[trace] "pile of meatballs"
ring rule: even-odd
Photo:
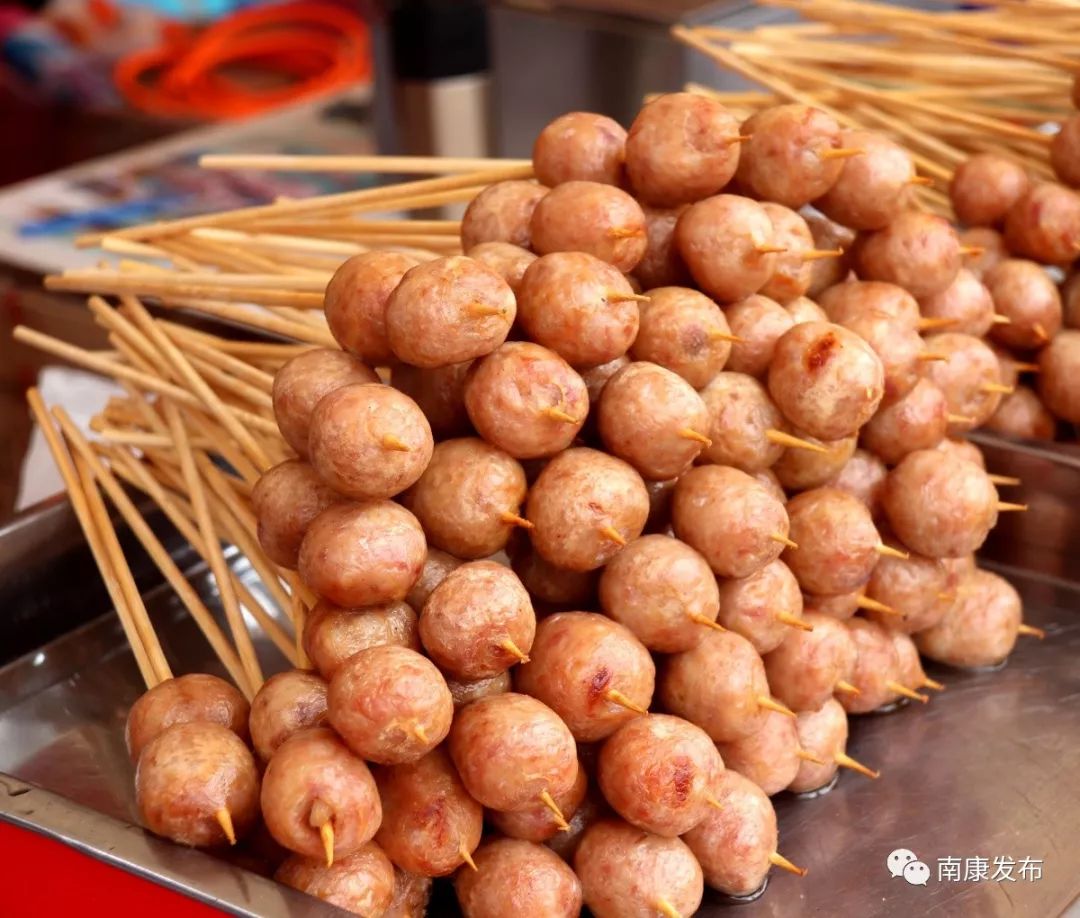
[[[267,471],[251,495],[262,550],[318,596],[301,633],[310,668],[273,675],[251,702],[216,676],[188,675],[155,686],[134,705],[127,725],[140,813],[148,829],[184,844],[212,847],[242,839],[275,857],[277,879],[366,917],[423,915],[433,877],[450,877],[466,918],[518,916],[692,916],[708,887],[735,898],[758,894],[772,865],[799,872],[779,851],[771,794],[828,790],[843,766],[873,779],[878,773],[847,755],[848,716],[929,699],[920,655],[956,667],[997,666],[1025,630],[1017,592],[973,560],[1004,504],[965,430],[1041,412],[1077,419],[1079,332],[1062,332],[1058,291],[1041,267],[1000,254],[987,232],[961,240],[951,223],[911,206],[920,181],[905,150],[880,134],[843,130],[823,111],[783,104],[740,124],[717,100],[680,92],[647,103],[628,131],[604,116],[573,112],[547,125],[534,146],[535,181],[499,182],[478,195],[461,220],[463,255],[422,260],[395,251],[371,251],[345,261],[326,289],[325,314],[341,349],[310,349],[281,367],[272,396],[280,433],[297,456]],[[1037,185],[1010,203],[1005,219],[1025,255],[1047,240]],[[1002,185],[958,175],[953,195],[985,204]],[[1017,373],[1038,371],[1041,392],[1001,415],[1019,392]]]

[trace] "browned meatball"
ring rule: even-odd
[[[301,457],[307,457],[309,427],[315,407],[324,396],[341,387],[353,384],[380,382],[377,374],[351,354],[334,349],[311,349],[289,360],[275,375],[272,396],[275,419],[285,441]]]
[[[986,467],[985,458],[977,445],[965,439],[954,439],[946,438],[937,445],[936,450],[949,454],[958,459],[965,460],[974,464],[985,471]]]
[[[828,701],[836,691],[844,691],[840,684],[849,682],[855,666],[856,648],[848,631],[839,620],[817,613],[806,612],[803,619],[813,630],[791,630],[777,647],[764,656],[764,663],[770,687],[776,698],[796,712],[815,710]]]
[[[386,304],[391,293],[406,272],[419,263],[415,257],[394,251],[373,251],[355,255],[348,259],[336,270],[327,287],[324,300],[324,310],[331,333],[344,350],[372,365],[384,366],[395,361],[386,336]]]
[[[819,295],[818,302],[831,322],[842,325],[860,315],[871,313],[883,314],[894,318],[911,328],[919,327],[920,312],[919,304],[911,294],[895,284],[877,281],[848,280],[828,288]]]
[[[924,363],[923,375],[944,393],[950,417],[948,431],[952,436],[983,424],[998,407],[1001,397],[1000,369],[996,355],[983,341],[968,335],[948,332],[929,337],[925,342],[929,351],[948,358]]]
[[[516,669],[514,680],[516,689],[541,700],[559,715],[579,742],[593,742],[609,736],[622,724],[646,711],[651,703],[655,682],[655,666],[645,646],[624,626],[596,613],[566,612],[547,617],[539,623],[529,660]]]
[[[531,221],[532,245],[535,251],[542,255],[560,252],[579,252],[591,255],[625,273],[632,271],[644,255],[647,243],[645,217],[640,205],[629,194],[611,185],[585,181],[571,181],[556,186],[537,205]]]
[[[414,762],[383,767],[377,770],[376,780],[383,809],[383,821],[375,839],[395,865],[409,872],[425,876],[446,876],[466,862],[479,843],[482,831],[483,809],[466,791],[447,752],[439,747]]]
[[[342,499],[334,490],[322,481],[311,466],[300,460],[287,460],[264,472],[253,489],[251,497],[252,505],[257,521],[257,536],[261,547],[271,561],[289,569],[296,569],[300,545],[310,523],[323,510]]]
[[[853,495],[866,505],[874,518],[880,517],[881,511],[881,499],[888,470],[879,458],[863,449],[856,449],[852,456],[840,471],[823,486],[840,490]]]
[[[1061,287],[1061,294],[1063,309],[1063,325],[1069,329],[1080,329],[1080,272],[1073,271],[1067,276]]]
[[[838,699],[848,713],[867,713],[893,701],[897,698],[896,680],[899,675],[899,663],[889,632],[880,625],[855,616],[844,623],[857,647],[855,665],[850,681],[858,689],[858,693],[845,693]]]
[[[588,112],[570,112],[553,120],[540,132],[534,145],[532,155],[534,167],[538,180],[552,187],[566,182],[583,181],[622,185],[627,133],[623,127],[607,116]]]
[[[856,230],[879,230],[892,222],[910,203],[910,192],[916,178],[914,164],[910,154],[902,147],[878,132],[862,130],[842,130],[838,142],[841,148],[862,150],[863,154],[842,160],[842,170],[830,189],[813,204],[833,221]]]
[[[497,838],[487,842],[476,851],[476,871],[460,870],[455,880],[455,889],[464,918],[502,918],[508,914],[524,918],[576,918],[580,913],[582,902],[582,887],[577,877],[564,861],[546,847],[528,841],[506,838]]]
[[[576,571],[593,570],[608,562],[626,544],[641,535],[649,512],[649,497],[643,481],[633,467],[619,459],[591,449],[575,448],[561,453],[545,467],[529,492],[526,515],[533,524],[530,534],[534,548],[551,564]]]
[[[964,268],[972,272],[976,278],[982,280],[988,270],[1000,261],[1010,256],[1002,234],[996,230],[983,227],[976,227],[965,230],[959,234],[961,245],[968,250],[963,259]]]
[[[641,829],[663,837],[674,837],[684,834],[705,818],[711,805],[711,788],[724,763],[713,742],[703,730],[681,718],[662,714],[655,714],[628,722],[606,740],[600,752],[596,777],[605,798],[622,818]]]
[[[391,384],[414,401],[424,414],[436,440],[465,435],[471,431],[469,418],[465,406],[464,396],[466,380],[473,361],[467,361],[436,368],[422,369],[405,364],[397,364],[393,367]]]
[[[908,454],[887,477],[883,503],[891,528],[909,549],[932,558],[958,557],[972,553],[982,544],[997,518],[997,493],[984,471],[974,464],[936,450],[923,450]]]
[[[537,843],[544,842],[554,837],[563,831],[554,813],[541,802],[529,808],[513,812],[488,811],[487,817],[493,826],[500,832],[511,837]],[[577,776],[573,785],[564,793],[552,796],[557,808],[566,821],[572,819],[585,799],[588,786],[588,779],[585,768],[579,764]]]
[[[679,216],[684,208],[654,208],[643,206],[646,222],[647,243],[645,253],[635,268],[634,275],[645,289],[676,285],[685,286],[691,283],[690,274],[675,244],[675,227]]]
[[[525,248],[505,242],[484,242],[469,248],[465,254],[492,269],[504,279],[516,296],[525,271],[532,262],[536,260],[537,256]]]
[[[661,95],[644,106],[632,124],[626,141],[626,169],[634,193],[644,203],[665,207],[694,202],[719,192],[734,175],[739,159],[739,123],[727,108],[717,100],[695,93],[678,92]]]
[[[701,454],[706,461],[721,465],[729,465],[749,473],[754,473],[773,466],[785,451],[778,435],[784,432],[785,423],[780,412],[760,382],[748,375],[726,371],[717,375],[700,393],[709,413],[710,423],[706,432],[713,443]]]
[[[393,898],[387,910],[383,914],[383,918],[425,918],[431,894],[432,879],[423,877],[395,869]]]
[[[248,736],[249,705],[243,695],[233,686],[217,676],[194,673],[162,681],[139,697],[129,711],[125,728],[125,740],[132,762],[137,762],[144,747],[165,730],[174,725],[199,722],[216,723],[233,731],[245,741]]]
[[[720,805],[709,813],[705,820],[683,838],[700,863],[705,881],[712,888],[732,896],[749,896],[759,889],[765,881],[778,840],[776,815],[768,796],[754,783],[736,772],[728,770],[721,773],[714,784],[713,792]]]
[[[595,605],[599,570],[576,571],[556,566],[545,559],[526,541],[514,549],[511,555],[512,566],[531,596],[539,603],[577,608],[588,608]]]
[[[509,568],[491,561],[477,561],[462,565],[448,575],[430,596],[420,617],[419,632],[426,651],[441,669],[458,679],[473,680],[491,677],[528,658],[536,628],[536,619],[529,596],[519,579]]]
[[[703,557],[687,545],[666,535],[654,534],[637,539],[616,556],[605,568],[600,580],[599,593],[601,607],[611,618],[625,626],[650,650],[663,653],[681,652],[697,645],[716,618],[718,609],[717,585],[714,575]]]
[[[328,861],[354,854],[373,838],[382,820],[382,809],[375,782],[366,764],[352,753],[331,729],[320,727],[299,732],[282,744],[272,757],[264,773],[261,799],[264,822],[278,844],[307,857]]]
[[[461,221],[461,246],[466,251],[480,244],[494,242],[511,244],[527,249],[531,243],[530,221],[536,206],[549,190],[545,185],[527,181],[510,180],[492,184],[479,193],[467,207]]]
[[[730,371],[742,373],[752,376],[761,376],[766,372],[773,357],[778,339],[796,323],[787,311],[775,301],[763,295],[754,294],[727,307],[725,313],[731,331],[739,340],[733,344],[727,366]]]
[[[1039,394],[1048,409],[1059,418],[1074,423],[1080,423],[1080,392],[1075,381],[1080,378],[1080,331],[1068,330],[1060,333],[1039,355]]]
[[[945,687],[940,683],[928,679],[923,669],[918,649],[910,635],[902,632],[893,630],[890,634],[897,657],[898,663],[898,681],[910,690],[915,690],[927,687],[935,687],[939,690]]]
[[[885,228],[868,234],[859,241],[855,255],[860,277],[897,284],[917,298],[929,297],[947,288],[953,281],[961,265],[960,245],[954,227],[942,217],[921,211],[911,210],[903,212]]]
[[[763,486],[744,472],[725,466],[700,466],[683,475],[676,486],[672,506],[672,519],[676,535],[703,555],[714,572],[723,577],[747,577],[779,556],[787,540],[789,524],[783,504]]]
[[[819,488],[797,495],[788,502],[787,509],[791,524],[790,535],[799,548],[788,548],[784,553],[784,559],[805,591],[816,594],[831,595],[849,592],[866,583],[878,558],[877,550],[881,542],[868,509],[856,498],[844,492],[830,488]]]
[[[261,686],[252,702],[249,722],[252,744],[257,755],[264,762],[269,761],[274,752],[287,740],[303,729],[322,725],[326,718],[327,704],[327,684],[319,675],[299,670],[288,670],[274,675]]]
[[[952,206],[960,222],[971,227],[991,226],[1003,220],[1012,207],[1027,191],[1030,186],[1030,180],[1026,171],[1021,164],[1009,158],[995,154],[984,153],[972,156],[956,168],[950,184],[949,191]]]
[[[405,602],[415,611],[419,613],[433,590],[437,587],[448,574],[463,562],[459,559],[438,549],[429,547],[421,574],[405,598]]]
[[[748,198],[722,193],[689,206],[680,216],[675,229],[676,246],[698,286],[706,293],[721,302],[734,302],[757,292],[766,284],[776,269],[775,233],[772,222],[762,205]]]
[[[843,324],[846,328],[860,336],[873,350],[881,362],[884,372],[885,395],[883,401],[889,402],[904,396],[914,387],[919,378],[922,364],[927,357],[923,340],[916,331],[896,318],[874,313],[867,314],[847,319]]]
[[[1047,264],[1067,264],[1075,260],[1080,239],[1080,195],[1071,189],[1049,182],[1040,182],[1032,185],[1013,205],[1006,216],[1004,234],[1006,244],[1013,254]]]
[[[713,301],[700,292],[684,287],[671,286],[648,290],[648,303],[641,303],[639,330],[630,352],[634,360],[653,362],[677,374],[695,388],[704,387],[723,369],[730,356],[732,333],[724,314]]]
[[[375,605],[403,599],[419,576],[427,549],[423,530],[414,516],[402,507],[389,501],[345,502],[331,506],[312,521],[300,547],[298,570],[303,581],[320,596],[342,607]]]
[[[844,254],[838,257],[814,259],[811,263],[811,278],[806,294],[815,299],[825,290],[844,281],[850,270],[850,257],[848,253],[856,236],[850,229],[816,214],[804,216],[813,238],[815,248],[824,251],[842,250]]]
[[[933,626],[948,609],[940,600],[940,596],[949,590],[949,577],[943,560],[912,554],[906,559],[893,556],[882,557],[875,568],[866,592],[873,599],[894,611],[892,615],[879,611],[868,611],[868,616],[887,628],[906,633],[912,633]]]
[[[885,376],[882,364],[872,348],[856,334],[838,325],[810,322],[794,326],[779,339],[768,374],[769,393],[788,420],[803,431],[822,440],[835,440],[854,434],[875,412],[884,395]]]
[[[1050,150],[1050,162],[1058,178],[1065,184],[1075,187],[1080,185],[1080,117],[1074,115],[1061,121],[1058,132],[1054,135]]]
[[[802,620],[803,599],[795,577],[783,562],[775,560],[748,577],[721,581],[719,585],[719,624],[749,640],[759,654],[765,654],[777,647],[785,638],[789,629],[809,627]]]
[[[601,820],[586,829],[574,858],[574,868],[581,881],[585,903],[596,918],[628,918],[656,914],[689,916],[696,913],[703,897],[703,880],[701,867],[686,844],[678,838],[662,838],[617,820]]]
[[[824,311],[817,303],[805,296],[799,296],[783,305],[795,324],[818,321],[824,322],[828,321],[828,317]]]
[[[749,641],[732,632],[710,632],[695,648],[670,657],[660,673],[659,698],[665,709],[694,723],[719,742],[730,742],[753,733],[761,727],[769,698],[769,688],[762,660]]]
[[[778,479],[771,469],[767,469],[752,473],[752,477],[762,485],[774,496],[779,500],[786,503],[787,496]]]
[[[837,700],[829,700],[817,710],[800,713],[796,722],[800,745],[803,750],[816,758],[817,762],[806,759],[801,761],[799,771],[788,789],[796,793],[806,793],[824,788],[833,780],[840,765],[854,770],[870,778],[879,778],[879,773],[870,769],[848,756],[845,751],[848,734],[848,716]]]
[[[761,290],[761,294],[783,304],[804,295],[809,288],[812,278],[813,262],[820,253],[810,254],[814,247],[813,236],[804,218],[794,211],[781,205],[766,201],[762,205],[774,226],[774,244],[786,250],[778,254],[774,273]]]
[[[774,795],[787,787],[796,776],[800,763],[798,737],[794,718],[769,710],[760,729],[748,736],[732,742],[718,744],[718,749],[727,767],[750,779],[769,796]]]
[[[391,348],[398,359],[418,367],[435,368],[463,362],[490,353],[505,340],[517,314],[514,293],[500,275],[480,262],[464,256],[450,256],[429,261],[409,270],[390,296],[386,309],[387,338]]]
[[[392,602],[381,605],[358,608],[340,608],[321,599],[308,615],[304,625],[303,644],[305,652],[324,679],[330,679],[344,661],[359,651],[384,644],[393,644],[419,650],[418,622],[416,613],[405,602]]]
[[[828,596],[812,594],[804,594],[804,615],[810,614],[823,616],[838,621],[842,621],[850,618],[858,612],[864,592],[864,587],[850,592]]]
[[[376,500],[394,496],[409,487],[420,477],[430,460],[433,446],[432,432],[422,411],[409,397],[388,386],[380,384],[358,384],[336,389],[321,400],[312,415],[309,436],[310,461],[321,479],[341,494],[357,500]]]
[[[820,447],[821,451],[806,449],[786,449],[780,459],[772,466],[772,470],[783,487],[790,492],[823,486],[842,470],[854,453],[858,439],[854,436],[824,442],[796,431],[804,442]]]
[[[1034,262],[1017,259],[1008,259],[999,263],[986,274],[985,282],[997,313],[1007,318],[1009,322],[994,324],[991,337],[1007,346],[1022,349],[1041,347],[1061,329],[1063,316],[1061,299],[1056,285],[1043,267]]]
[[[328,701],[330,723],[354,752],[370,761],[386,764],[397,764],[415,761],[437,746],[447,736],[453,716],[453,701],[444,679],[431,661],[412,650],[395,645],[381,645],[358,652],[339,667],[330,682]]]
[[[556,352],[574,366],[587,367],[603,364],[625,354],[633,342],[639,327],[638,298],[623,275],[615,268],[585,252],[557,252],[538,259],[526,270],[519,292],[521,323],[529,337],[537,343]]]
[[[1025,386],[1019,386],[1013,393],[1004,396],[995,414],[985,423],[984,428],[1008,436],[1051,441],[1055,438],[1056,424],[1054,417],[1045,406],[1034,390]]]
[[[741,152],[737,174],[738,180],[752,190],[757,197],[796,209],[822,196],[834,185],[841,173],[846,155],[842,151],[841,129],[832,116],[818,109],[799,104],[782,104],[765,109],[756,113],[743,124],[742,133],[751,135]]]
[[[1006,658],[1014,647],[1022,617],[1021,600],[1015,589],[1006,580],[988,571],[975,570],[962,582],[958,600],[939,623],[915,636],[916,645],[923,655],[938,662],[957,667],[981,667],[994,666]]]
[[[947,326],[950,331],[980,337],[987,334],[994,322],[994,302],[988,289],[976,274],[966,268],[961,268],[951,284],[942,291],[921,300],[920,307],[923,316],[934,319],[951,320]]]
[[[511,677],[508,670],[488,678],[468,681],[459,681],[448,679],[447,684],[453,698],[455,710],[480,698],[511,691]]]
[[[905,455],[916,450],[933,448],[945,437],[949,422],[948,402],[942,390],[926,379],[921,379],[905,396],[881,407],[860,432],[860,443],[890,466],[898,463]]]
[[[708,411],[702,399],[688,382],[671,371],[652,363],[638,361],[629,364],[616,372],[605,385],[597,409],[598,430],[605,445],[611,453],[628,462],[647,480],[664,480],[679,476],[691,466],[694,460],[710,442],[705,432],[708,427]]]
[[[351,855],[335,861],[331,866],[314,859],[295,856],[289,858],[278,868],[274,878],[279,882],[364,918],[380,918],[389,914],[387,910],[391,905],[395,882],[393,865],[376,843],[369,842]]]
[[[479,699],[461,709],[454,720],[449,743],[449,750],[463,782],[473,798],[491,809],[511,811],[528,809],[550,798],[566,793],[574,784],[578,769],[577,753],[572,734],[556,713],[536,699],[512,692]]]

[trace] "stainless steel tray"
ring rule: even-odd
[[[949,688],[930,703],[853,720],[851,754],[884,772],[877,782],[846,773],[832,791],[813,799],[776,797],[783,854],[811,870],[804,880],[774,871],[766,895],[725,912],[736,915],[1055,915],[1080,911],[1080,710],[1079,521],[1076,514],[1080,462],[1075,451],[1007,444],[990,438],[984,443],[992,471],[1022,476],[1026,485],[1008,492],[1009,499],[1028,501],[1033,509],[1023,518],[1009,518],[987,548],[987,562],[1011,578],[1025,596],[1025,620],[1050,631],[1046,642],[1024,639],[1004,670],[980,674],[931,669]],[[33,828],[237,914],[281,916],[340,913],[232,864],[159,841],[133,826],[132,769],[122,742],[126,709],[140,692],[139,676],[116,623],[102,603],[99,616],[0,669],[0,771],[12,777],[0,783],[0,818]],[[73,563],[65,505],[57,504],[0,532],[0,594],[24,603],[50,594]],[[146,601],[175,671],[214,670],[204,643],[167,589],[152,588]],[[937,878],[941,858],[958,858],[962,878],[969,859],[1012,858],[1014,881],[954,881]],[[912,850],[932,869],[928,885],[919,888],[889,874],[885,858],[897,847]],[[283,666],[272,646],[260,641],[260,653],[269,673]],[[202,567],[192,565],[189,576],[210,599],[213,587]],[[1019,865],[1023,858],[1041,862],[1041,879],[1020,878]],[[731,903],[710,896],[700,915],[718,915]],[[453,915],[452,896],[441,895],[430,914]],[[232,561],[254,589],[243,557]],[[49,557],[66,546],[64,567]]]

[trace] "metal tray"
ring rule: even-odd
[[[851,753],[884,773],[877,782],[845,773],[833,790],[813,799],[777,796],[782,854],[811,870],[804,880],[774,870],[765,896],[739,905],[708,894],[700,915],[764,915],[1080,915],[1080,851],[1075,838],[1080,819],[1080,576],[1080,524],[1075,511],[1080,484],[1080,452],[1010,443],[988,437],[983,443],[992,471],[1021,476],[1026,483],[1007,497],[1032,504],[1025,518],[1010,517],[986,547],[986,563],[1009,576],[1025,597],[1025,620],[1049,630],[1046,642],[1025,639],[1001,671],[977,673],[930,669],[949,688],[930,703],[852,720]],[[30,621],[36,608],[55,609],[58,584],[79,589],[82,625],[0,668],[0,774],[0,818],[31,828],[239,915],[286,916],[342,913],[228,862],[158,841],[133,825],[132,768],[122,742],[125,711],[141,690],[138,673],[104,597],[88,586],[85,566],[65,503],[56,502],[0,531],[0,595]],[[151,586],[146,601],[174,671],[216,670],[205,644],[167,588]],[[885,858],[896,848],[910,849],[931,868],[927,886],[913,886],[889,874]],[[993,874],[995,858],[1013,860],[1012,880],[964,880],[981,857]],[[213,585],[202,566],[188,565],[189,576],[206,598],[213,599]],[[258,642],[268,673],[284,665],[271,645]],[[456,914],[445,888],[430,912],[436,916]],[[231,561],[254,590],[258,585],[242,556]],[[145,559],[134,552],[135,571],[145,573]],[[0,624],[0,648],[10,647],[9,636]],[[959,868],[960,880],[946,879]]]

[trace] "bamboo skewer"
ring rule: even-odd
[[[364,155],[293,155],[271,154],[208,154],[199,159],[199,166],[206,169],[260,170],[265,171],[389,173],[399,174],[418,173],[442,174],[464,173],[503,168],[531,168],[531,161],[488,158]]]

